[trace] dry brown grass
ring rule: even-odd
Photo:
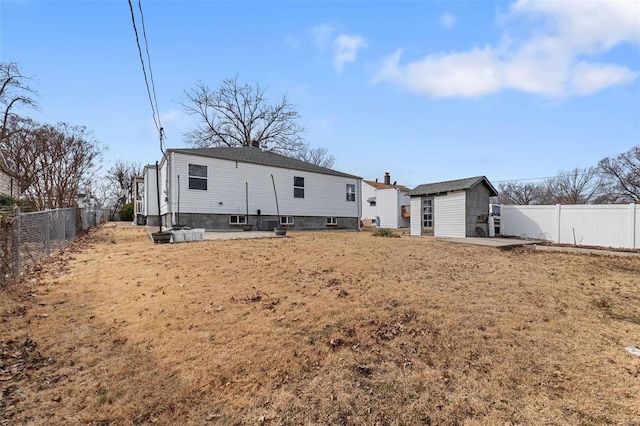
[[[4,377],[1,382],[0,419],[12,424],[348,424],[394,425],[429,424],[640,424],[640,358],[625,352],[625,346],[640,346],[640,258],[618,258],[517,250],[509,251],[446,243],[427,238],[375,238],[368,232],[291,232],[283,239],[212,241],[175,245],[153,245],[142,229],[123,229],[108,224],[46,268],[38,278],[0,295]]]

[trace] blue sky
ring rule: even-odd
[[[201,80],[215,89],[223,79],[238,75],[240,82],[267,86],[267,96],[276,101],[285,92],[301,114],[307,142],[313,147],[325,147],[337,158],[335,168],[371,180],[390,172],[393,180],[411,187],[429,182],[483,175],[494,181],[553,176],[560,170],[595,165],[601,158],[617,155],[640,143],[640,2],[616,1],[340,1],[142,1],[160,115],[170,148],[185,147],[182,134],[195,123],[178,104],[184,92]],[[0,0],[0,61],[18,63],[25,74],[35,77],[33,86],[39,91],[40,110],[22,112],[44,123],[62,121],[87,126],[106,147],[105,164],[120,159],[150,164],[161,158],[139,59],[127,1],[60,1]]]

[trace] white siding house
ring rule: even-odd
[[[11,195],[12,195],[12,181],[10,177],[4,173],[0,171],[0,194]]]
[[[360,184],[361,178],[270,152],[262,151],[259,147],[224,148],[199,149],[169,149],[159,165],[160,193],[160,214],[163,226],[167,228],[178,225],[215,230],[236,229],[250,224],[254,229],[269,230],[280,225],[295,229],[358,229],[361,211]],[[158,225],[156,189],[154,166],[146,166],[144,184],[147,224]],[[277,194],[277,206],[274,190],[274,183]],[[155,199],[156,207],[151,204]]]
[[[421,185],[420,185],[409,192],[411,203],[410,233],[415,236],[424,235],[429,235],[441,237],[463,237],[488,236],[488,227],[489,197],[496,196],[497,192],[487,178],[483,176],[469,178]]]
[[[410,205],[409,189],[401,185],[390,184],[390,174],[385,172],[384,183],[380,183],[376,181],[363,180],[361,192],[362,204],[362,220],[366,225],[375,224],[382,228],[405,228],[409,227],[410,223],[409,219]]]

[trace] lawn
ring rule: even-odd
[[[107,224],[69,247],[35,275],[0,292],[0,424],[124,424],[266,424],[435,425],[640,424],[640,358],[624,350],[628,346],[640,347],[640,259],[489,248],[441,242],[429,237],[381,238],[366,232],[289,232],[286,238],[200,242],[154,246],[143,229]]]

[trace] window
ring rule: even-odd
[[[337,226],[337,217],[327,217],[326,220],[326,225],[329,226]]]
[[[433,198],[427,198],[423,200],[423,228],[433,228]]]
[[[284,216],[280,217],[280,224],[283,226],[290,226],[294,224],[294,218],[290,216]]]
[[[304,198],[304,178],[302,177],[298,177],[294,176],[294,198]]]
[[[247,218],[246,216],[236,215],[231,215],[229,221],[230,224],[235,225],[242,225],[247,223]]]
[[[355,201],[356,199],[355,189],[355,185],[353,184],[347,184],[346,187],[346,200],[349,201]]]
[[[207,190],[207,166],[192,164],[188,164],[189,178],[189,189],[203,190]]]

